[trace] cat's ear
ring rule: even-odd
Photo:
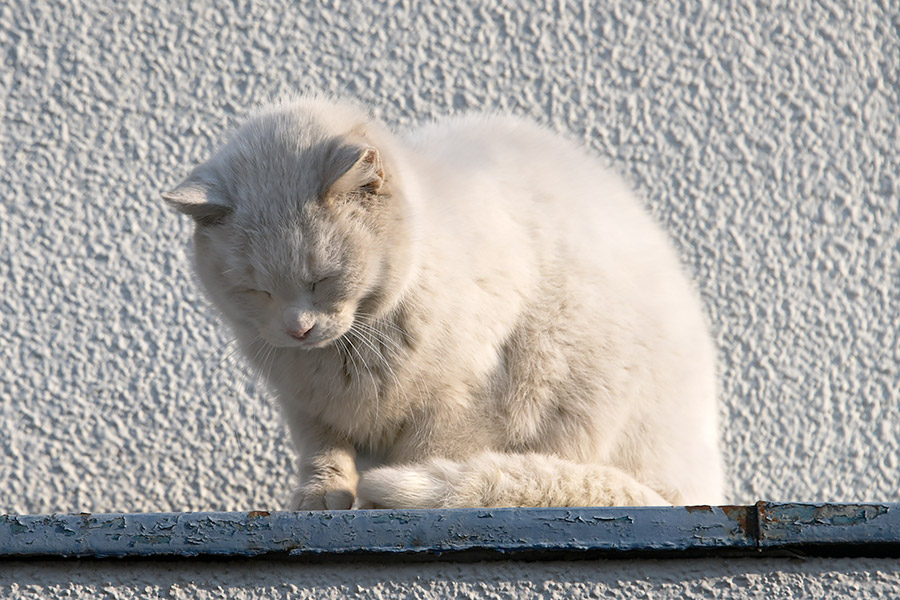
[[[214,225],[220,223],[232,212],[232,208],[226,204],[214,185],[193,175],[171,191],[162,193],[162,198],[172,207],[182,213],[191,216],[199,225]]]
[[[376,148],[367,146],[363,147],[355,146],[342,146],[335,151],[332,162],[332,174],[330,180],[326,181],[324,197],[336,193],[342,193],[360,191],[377,194],[384,193],[385,174],[380,154]]]

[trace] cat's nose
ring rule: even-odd
[[[309,335],[316,323],[315,315],[301,307],[290,306],[285,308],[282,315],[283,319],[282,323],[286,334],[298,340],[305,340]]]
[[[294,329],[288,329],[287,334],[296,339],[301,340],[305,340],[308,336],[314,325],[307,327],[300,326]]]

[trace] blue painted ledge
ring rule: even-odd
[[[396,559],[577,558],[641,556],[728,556],[805,554],[900,556],[900,504],[793,504],[761,502],[753,506],[636,508],[591,508],[473,509],[430,511],[372,511],[184,513],[140,514],[0,515],[0,558],[15,559],[34,557],[230,557],[277,556],[313,559],[361,558]]]

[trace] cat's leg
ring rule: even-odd
[[[301,485],[295,490],[289,505],[289,510],[339,510],[350,509],[355,500],[359,476],[356,468],[355,451],[351,444],[318,428],[309,426],[304,428],[300,435],[295,435],[301,455],[300,464],[300,473]]]
[[[395,467],[381,467],[365,472],[359,481],[356,506],[360,508],[440,508],[530,506],[657,506],[670,504],[660,494],[621,470],[610,466],[578,463],[552,456],[536,454],[506,454],[486,452],[460,462],[437,458]]]

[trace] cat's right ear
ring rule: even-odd
[[[232,208],[223,202],[213,185],[194,177],[190,177],[171,191],[162,193],[162,198],[172,207],[181,213],[191,216],[199,225],[214,225],[219,224],[232,212]]]
[[[324,185],[325,192],[324,196],[335,193],[344,193],[358,190],[373,194],[380,195],[385,193],[385,175],[380,153],[376,148],[367,146],[346,145],[336,148],[329,161],[331,169]]]

